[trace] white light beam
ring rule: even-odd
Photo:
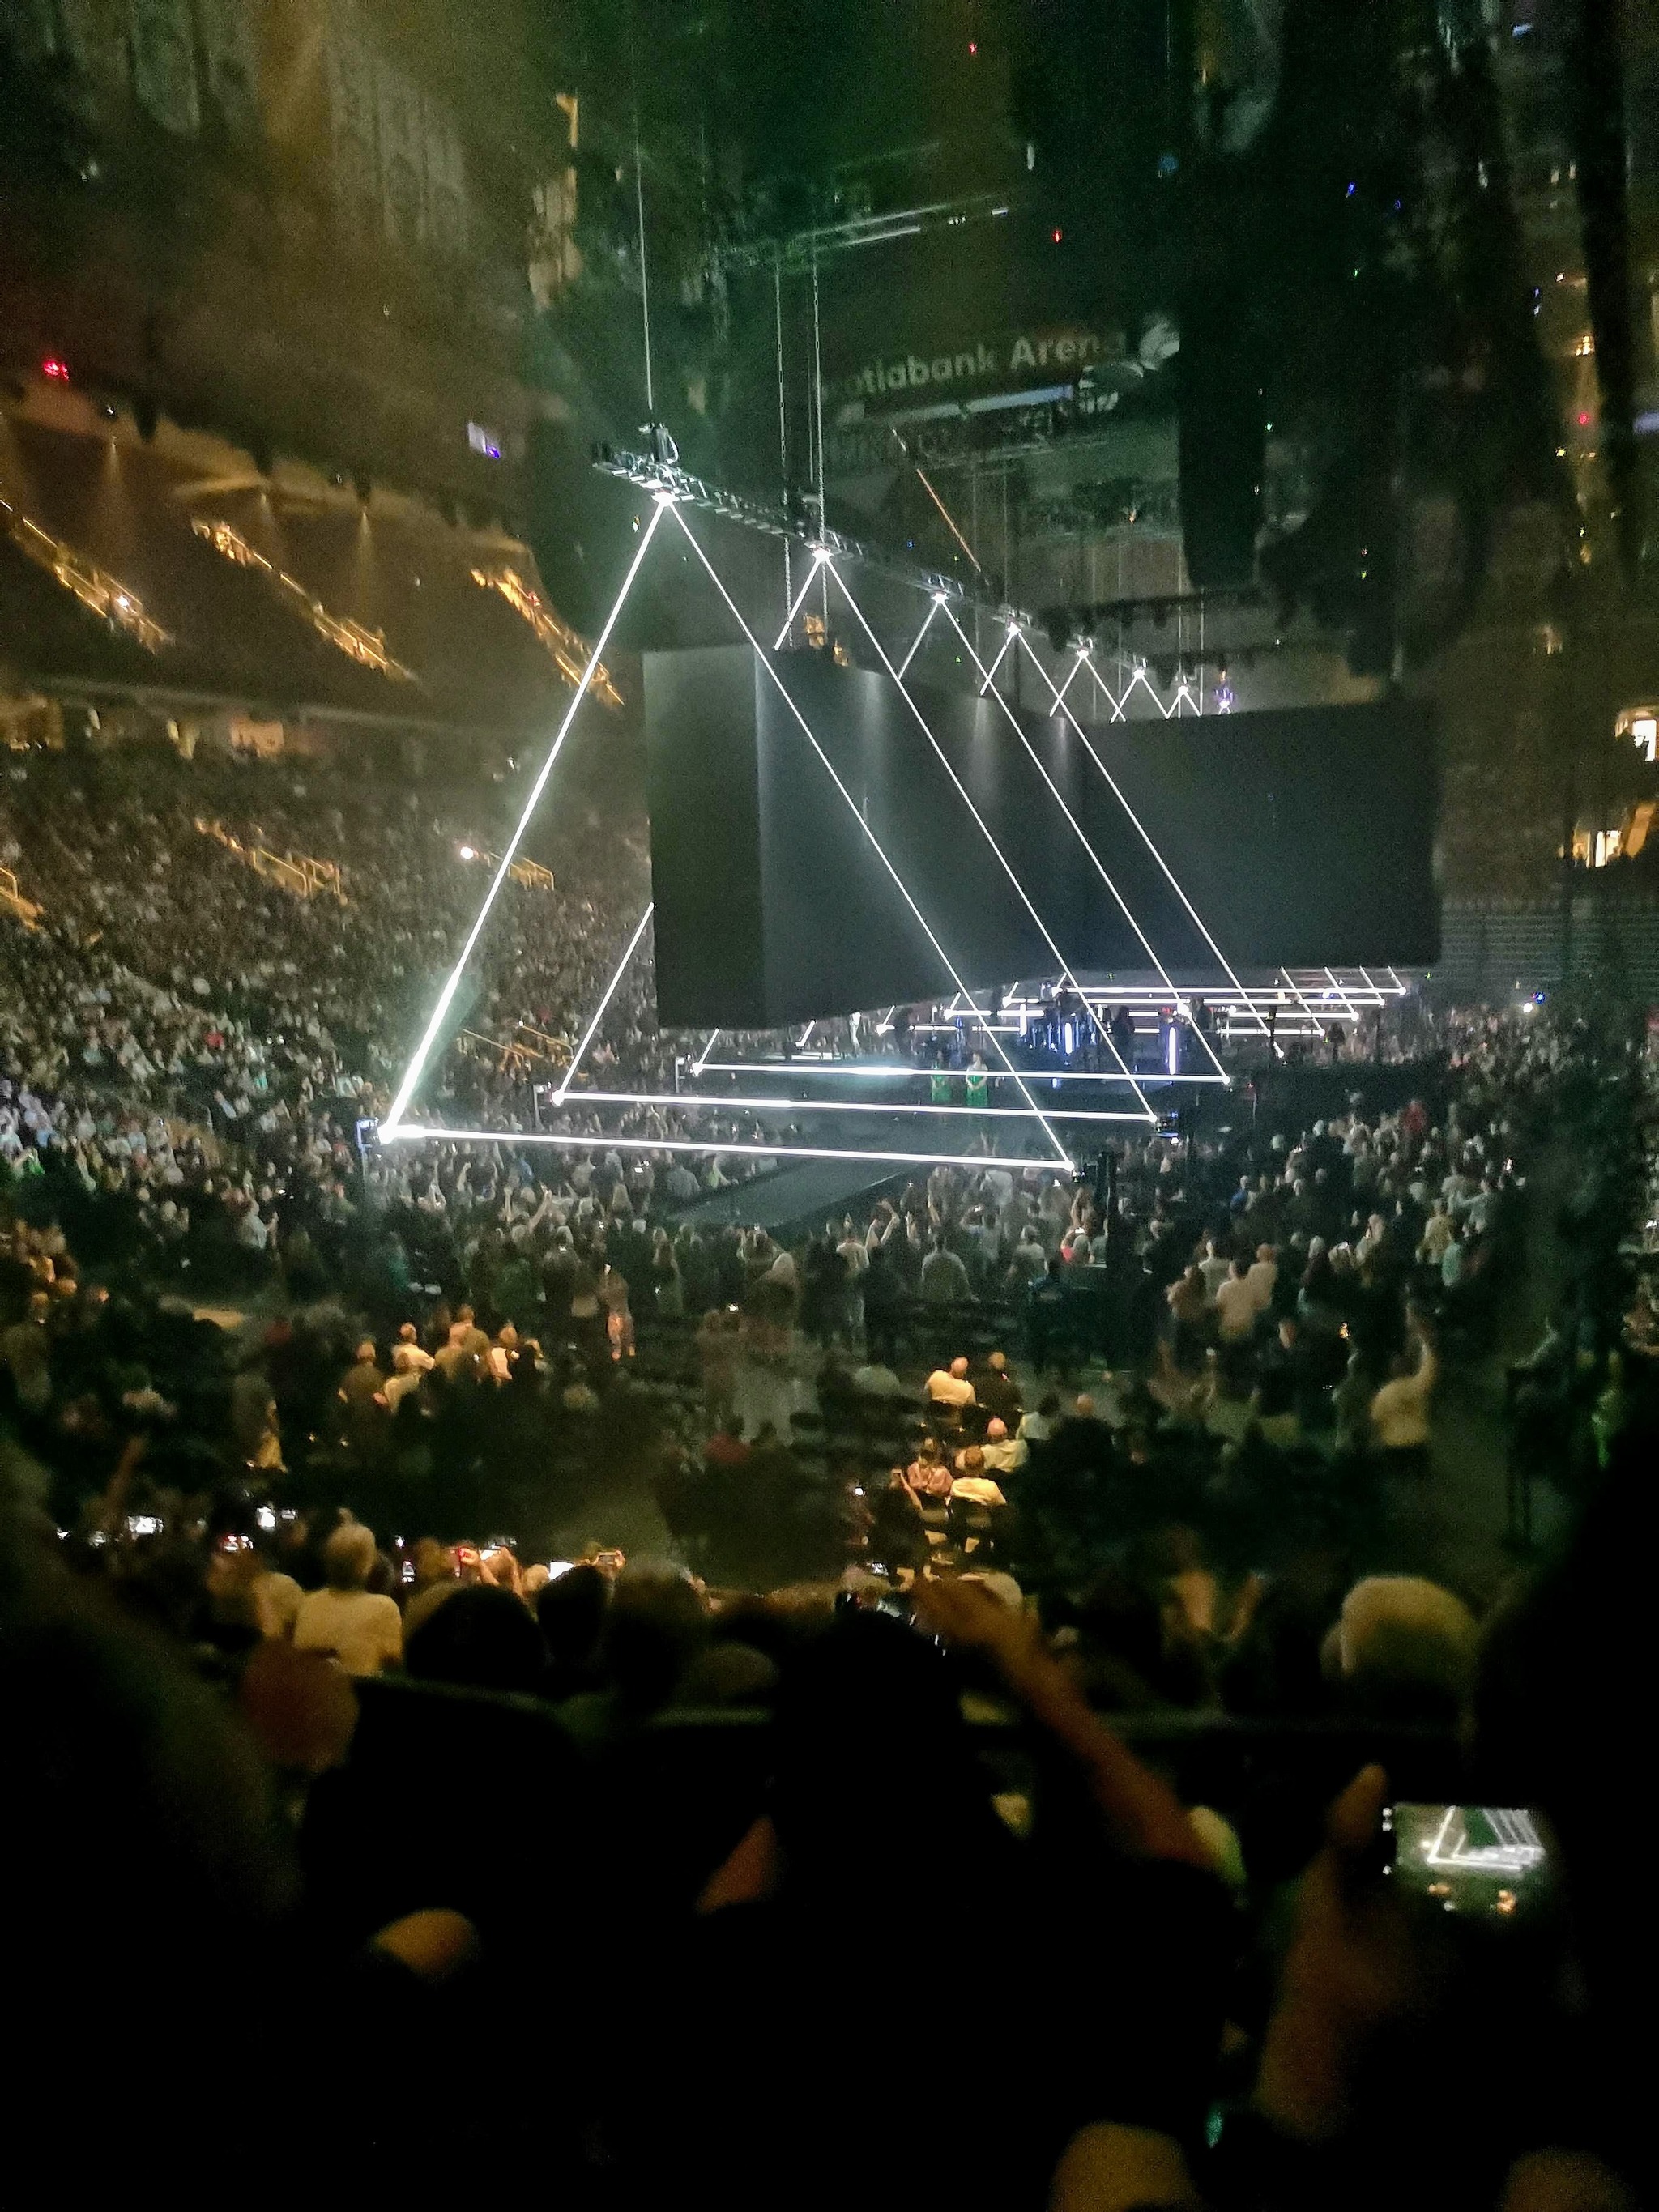
[[[1054,694],[1065,716],[1117,799],[1234,988],[1243,993],[1244,987],[1153,841],[1074,715]],[[1022,640],[1034,667],[1052,692],[1055,689],[1028,641]]]
[[[790,607],[775,643],[774,651],[781,650],[788,636],[794,620],[824,560],[823,551],[815,552],[805,579]]]
[[[999,691],[995,696],[1008,722],[1079,840],[1095,867],[1178,1006],[1185,1005],[1184,1000],[1084,830],[1065,799],[1006,701]],[[1109,1033],[1109,1028],[1102,1024],[1101,1030],[1126,1078],[1130,1081],[1143,1104],[1148,1103]],[[951,609],[946,612],[969,656],[978,664],[971,643]],[[1196,1030],[1218,1074],[1225,1080],[1225,1073],[1204,1033]]]
[[[939,609],[940,602],[936,599],[930,601],[928,612],[905,655],[897,672],[901,680],[916,654]]]
[[[720,1142],[653,1137],[629,1138],[606,1134],[579,1134],[534,1130],[491,1131],[401,1123],[395,1127],[380,1127],[377,1140],[382,1144],[420,1142],[523,1146],[538,1144],[567,1150],[682,1152],[702,1155],[874,1162],[900,1165],[960,1165],[977,1170],[996,1165],[1025,1169],[1036,1164],[1029,1156],[961,1152],[956,1153],[787,1146],[743,1141]],[[1049,1164],[1072,1168],[1070,1159],[1063,1158]]]
[[[1062,976],[1081,993],[1075,976],[1021,882],[927,722],[902,681],[833,560],[824,563],[890,677],[893,679],[917,724],[994,856],[1059,965]]]
[[[1026,1108],[807,1098],[785,1095],[758,1097],[694,1092],[656,1093],[586,1091],[577,1096],[580,1106],[599,1103],[736,1111],[921,1115],[1030,1120]],[[1062,1117],[1067,1121],[1143,1123],[1147,1116],[1139,1112],[1066,1109]],[[920,1077],[928,1071],[917,1069],[912,1073]]]
[[[551,1103],[556,1105],[564,1101],[581,1061],[598,1030],[611,1001],[652,919],[655,902],[652,900],[646,908],[610,980]]]
[[[901,875],[871,830],[849,793],[784,684],[770,657],[766,654],[677,506],[674,516],[727,607],[891,879],[956,985],[975,1004],[957,969],[920,909]],[[1058,1157],[1071,1167],[1070,1157],[994,1034],[992,1042]],[[975,1005],[975,1017],[983,1018]]]
[[[404,1074],[381,1131],[397,1128],[406,1111],[451,1006],[461,978],[513,863],[625,601],[660,521],[667,500],[659,498],[574,696],[538,774],[459,956],[443,988],[419,1046]]]

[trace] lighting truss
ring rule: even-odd
[[[964,606],[976,607],[1002,621],[1029,622],[1029,614],[970,591],[957,577],[900,561],[882,548],[814,523],[809,526],[784,506],[763,504],[708,483],[672,463],[601,443],[592,449],[593,465],[601,472],[624,480],[690,511],[708,513],[764,535],[799,543],[815,554],[847,557],[924,592],[942,595]]]
[[[714,486],[665,459],[601,446],[593,453],[597,468],[653,494],[653,511],[486,896],[380,1129],[381,1140],[542,1143],[567,1149],[610,1148],[984,1167],[995,1156],[732,1142],[720,1146],[699,1139],[447,1129],[404,1120],[465,972],[587,689],[604,675],[601,655],[668,507],[702,566],[957,988],[956,1007],[975,1020],[1002,1066],[984,1070],[988,1082],[1012,1083],[1024,1105],[979,1108],[788,1097],[740,1100],[702,1093],[571,1093],[570,1084],[650,923],[651,908],[641,918],[555,1096],[553,1103],[774,1113],[930,1114],[1033,1121],[1062,1164],[1073,1163],[1033,1093],[1033,1087],[1127,1080],[1142,1110],[1118,1115],[1100,1109],[1062,1115],[1066,1121],[1157,1122],[1139,1083],[1115,1052],[1121,1075],[1020,1070],[1000,1041],[1013,1025],[990,1024],[858,807],[684,517],[686,509],[709,513],[759,533],[803,544],[812,557],[773,649],[781,649],[813,582],[827,567],[1036,925],[1067,981],[1076,979],[904,685],[904,678],[941,607],[989,691],[1006,654],[1023,647],[1053,697],[1053,714],[1073,727],[1228,979],[1224,987],[1177,987],[1035,753],[1032,757],[1152,962],[1164,988],[1142,995],[1171,1000],[1184,1013],[1194,995],[1226,1012],[1246,1012],[1263,1031],[1262,1006],[1285,1004],[1285,991],[1246,986],[1233,969],[1066,701],[1079,668],[1084,668],[1120,720],[1130,690],[1141,683],[1167,720],[1192,699],[1184,678],[1166,708],[1139,665],[1121,695],[1112,694],[1084,645],[1062,685],[1056,686],[1030,643],[1028,617],[966,588],[957,578],[898,562],[875,547],[799,518]],[[897,668],[889,659],[835,562],[854,560],[928,594],[927,613]],[[706,1072],[915,1080],[917,1070],[895,1064],[714,1061],[717,1028],[690,1066],[694,1078]],[[1395,974],[1382,986],[1362,970],[1363,988],[1353,991],[1328,970],[1321,997],[1340,997],[1350,1012],[1406,990]],[[957,616],[970,610],[994,617],[1005,635],[988,670],[978,659]],[[1184,1083],[1229,1083],[1207,1036],[1194,1028],[1216,1072],[1179,1078]],[[1135,991],[1078,988],[1090,1005],[1134,1002]],[[1285,969],[1284,978],[1316,1030],[1320,1024],[1301,984]],[[1028,750],[1030,740],[999,690],[998,702]],[[877,1032],[891,1030],[892,1009]]]
[[[1129,679],[1121,694],[1114,694],[1092,662],[1092,647],[1085,647],[1079,655],[1079,660],[1111,711],[1109,719],[1112,721],[1127,721],[1127,702],[1137,686],[1143,688],[1164,720],[1178,718],[1183,699],[1196,714],[1202,714],[1202,703],[1194,698],[1185,673],[1179,673],[1176,689],[1167,706],[1147,676],[1146,661],[1138,659],[1133,665]],[[1228,712],[1229,707],[1218,707],[1218,712]]]

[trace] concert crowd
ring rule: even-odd
[[[1419,1059],[1352,1075],[1319,1114],[1273,1087],[1190,1129],[1134,1139],[1080,1180],[1042,1164],[946,1168],[787,1231],[680,1220],[695,1200],[765,1166],[763,1131],[732,1113],[714,1133],[757,1155],[644,1152],[497,1146],[359,1146],[478,902],[477,794],[228,763],[28,757],[0,792],[0,856],[43,905],[36,929],[0,918],[0,1648],[13,1683],[12,1828],[21,1850],[15,1984],[33,2028],[13,2087],[117,2170],[159,2172],[188,2125],[203,2162],[274,2156],[294,2185],[538,2186],[574,2204],[629,2205],[691,2188],[749,2201],[1232,2207],[1425,2203],[1620,2207],[1646,2179],[1627,1916],[1642,1909],[1608,1796],[1645,1653],[1623,1584],[1653,1553],[1650,1456],[1659,1335],[1644,1270],[1658,1154],[1650,1065],[1617,1024],[1531,1010],[1441,1017]],[[442,1086],[444,1117],[526,1126],[535,1070],[504,1042],[578,1035],[644,904],[638,836],[593,822],[550,855],[556,888],[514,887]],[[1539,1808],[1553,1886],[1418,1896],[1379,1871],[1384,1806],[1415,1799]],[[1548,1498],[1559,1536],[1537,1561],[1494,1576],[1449,1558],[1437,1501],[1455,1474],[1443,1407],[1497,1367],[1510,1503]],[[672,1087],[644,961],[623,980],[592,1064],[621,1087]],[[338,860],[347,897],[300,899],[248,869],[196,817],[270,848]],[[1495,1346],[1544,1239],[1559,1260],[1537,1340],[1504,1366]],[[710,1123],[643,1108],[605,1125],[661,1138]]]

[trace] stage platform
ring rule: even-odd
[[[674,1225],[701,1229],[759,1226],[771,1232],[801,1222],[821,1226],[823,1219],[842,1218],[850,1201],[889,1184],[926,1176],[926,1169],[900,1170],[842,1159],[796,1162],[771,1173],[713,1192],[680,1208],[671,1218]]]

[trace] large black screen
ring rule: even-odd
[[[1240,974],[1290,965],[1424,965],[1438,957],[1438,905],[1431,870],[1438,782],[1432,723],[1425,709],[1407,702],[1084,726],[1023,712],[1016,732],[997,702],[963,693],[912,690],[939,753],[893,680],[805,652],[775,658],[787,701],[748,647],[647,655],[646,691],[659,1018],[669,1025],[763,1026],[950,991],[955,974],[975,989],[1070,969],[1079,976],[1170,974],[1195,988],[1221,975],[1208,935]]]

